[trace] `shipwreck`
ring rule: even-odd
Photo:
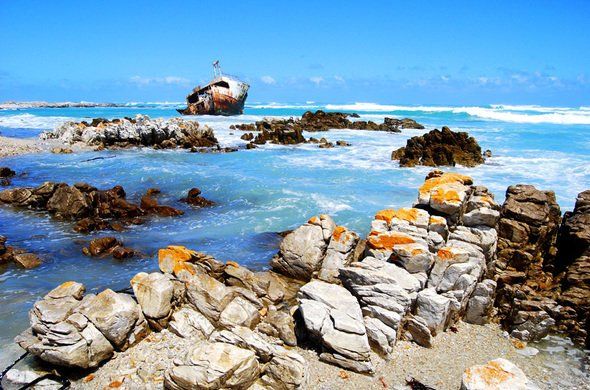
[[[249,85],[235,77],[222,73],[218,60],[213,63],[214,77],[209,83],[204,86],[197,86],[187,97],[187,107],[183,109],[176,110],[183,115],[238,115],[243,113],[244,104],[248,94]]]

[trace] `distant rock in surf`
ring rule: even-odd
[[[27,252],[21,249],[6,245],[7,238],[3,236],[0,236],[0,265],[11,263],[13,263],[21,268],[29,269],[34,268],[42,264],[41,259],[35,254]]]
[[[40,139],[58,139],[67,144],[81,143],[100,148],[150,147],[166,149],[181,147],[186,149],[219,147],[219,144],[212,129],[207,126],[202,126],[197,122],[178,118],[166,119],[152,119],[144,115],[137,115],[134,119],[128,118],[108,120],[103,118],[94,118],[91,123],[84,122],[68,122],[51,131],[45,132],[40,135]]]
[[[274,131],[277,129],[288,129],[296,131],[327,131],[331,129],[342,129],[365,130],[379,131],[400,132],[400,129],[422,129],[425,127],[410,118],[399,119],[391,118],[385,118],[383,123],[379,124],[372,121],[352,121],[347,118],[358,118],[358,115],[338,112],[326,112],[319,110],[315,112],[308,111],[304,113],[300,119],[288,118],[290,119],[264,119],[253,124],[239,124],[230,126],[230,129],[236,129],[246,131]]]
[[[407,142],[405,147],[399,148],[392,153],[392,160],[399,160],[400,166],[405,167],[412,167],[417,165],[432,166],[454,166],[458,164],[463,166],[472,167],[484,163],[481,148],[475,139],[464,132],[454,132],[445,126],[441,130],[435,129],[423,135],[410,138]]]

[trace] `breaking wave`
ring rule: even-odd
[[[18,128],[37,129],[51,129],[65,122],[76,120],[76,118],[61,116],[40,116],[26,113],[24,114],[0,116],[0,127]]]
[[[503,105],[497,104],[486,107],[468,106],[459,107],[447,106],[418,106],[386,105],[374,103],[357,102],[353,104],[327,104],[325,108],[331,110],[338,110],[368,112],[410,112],[439,113],[466,114],[472,117],[487,120],[493,120],[506,122],[539,124],[537,123],[546,123],[576,125],[583,125],[590,124],[590,107],[571,108],[565,107],[546,107],[534,105]]]

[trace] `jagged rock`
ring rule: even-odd
[[[260,314],[258,311],[257,307],[247,300],[240,296],[236,296],[230,303],[229,302],[220,314],[219,323],[224,326],[228,327],[237,326],[244,326],[250,328],[252,328],[257,325],[260,320]]]
[[[169,326],[169,330],[181,337],[187,338],[196,336],[202,339],[208,339],[215,329],[215,328],[205,316],[193,309],[185,306],[173,313]]]
[[[451,308],[451,299],[443,295],[438,294],[434,288],[428,288],[418,292],[416,303],[416,316],[421,317],[424,321],[433,336],[444,330],[447,324]]]
[[[511,362],[503,358],[499,358],[482,365],[476,365],[466,369],[462,377],[461,390],[489,390],[493,389],[518,390],[531,390],[538,389],[526,376],[523,371]]]
[[[320,281],[311,281],[302,287],[299,292],[300,310],[304,325],[310,337],[317,340],[323,347],[323,353],[319,356],[322,360],[361,372],[373,372],[373,367],[369,355],[370,350],[361,309],[355,297],[350,294],[346,289],[340,286]]]
[[[164,148],[180,146],[189,149],[193,147],[213,147],[219,145],[212,129],[207,126],[200,126],[198,122],[178,118],[166,119],[152,119],[143,115],[137,115],[135,119],[115,119],[111,121],[104,119],[94,120],[89,124],[85,122],[67,122],[53,130],[41,134],[40,139],[58,139],[67,144],[82,142],[89,145],[107,148],[138,146],[150,146]]]
[[[412,316],[410,315],[407,320],[405,326],[407,331],[410,335],[412,340],[423,347],[430,348],[432,347],[432,335],[425,320],[418,316]]]
[[[92,256],[99,256],[103,254],[109,253],[117,246],[122,244],[114,237],[108,236],[106,237],[102,237],[91,240],[87,249],[88,254]]]
[[[488,322],[489,320],[490,313],[492,309],[494,301],[494,296],[497,284],[496,282],[490,279],[486,279],[476,285],[474,292],[469,300],[465,314],[465,321],[469,323],[478,324],[482,325]]]
[[[294,278],[302,280],[309,280],[314,272],[318,271],[321,266],[330,239],[336,226],[332,218],[326,215],[321,215],[318,217],[313,217],[305,224],[296,229],[285,237],[281,243],[279,252],[271,261],[271,266],[275,271]]]
[[[396,150],[392,154],[392,160],[400,160],[400,166],[405,167],[412,167],[417,165],[434,166],[454,166],[458,164],[471,167],[484,163],[481,149],[476,140],[465,132],[454,132],[444,125],[441,132],[437,129],[431,131],[421,136],[418,136],[408,139],[406,146]]]
[[[130,282],[138,302],[141,307],[143,313],[147,318],[157,320],[168,317],[172,309],[174,294],[174,285],[172,281],[162,273],[153,273],[149,274],[142,272],[134,276]]]
[[[18,266],[27,269],[31,269],[40,266],[42,263],[41,259],[36,255],[32,253],[21,253],[13,255],[12,259]]]
[[[60,366],[84,368],[95,367],[101,362],[111,357],[115,349],[109,340],[114,340],[117,348],[125,348],[142,338],[146,331],[139,319],[139,315],[132,321],[124,321],[129,317],[124,314],[126,310],[141,314],[138,305],[128,296],[117,294],[109,290],[101,296],[89,295],[83,298],[85,286],[74,282],[66,282],[48,293],[43,300],[37,301],[30,313],[31,327],[15,339],[18,344],[33,355],[48,363]],[[110,303],[123,303],[114,309]],[[90,312],[94,316],[86,316]],[[105,300],[105,295],[111,298]]]
[[[260,382],[271,389],[284,390],[303,389],[307,387],[307,380],[308,376],[307,363],[303,357],[293,351],[285,351],[282,353],[276,353],[263,370]]]
[[[201,207],[206,207],[211,206],[215,204],[215,202],[209,200],[201,196],[201,190],[197,188],[193,188],[188,191],[187,197],[180,200],[194,206]]]
[[[449,216],[455,215],[461,212],[464,206],[464,202],[469,194],[470,190],[469,185],[473,184],[473,180],[467,176],[454,173],[437,173],[426,180],[419,190],[418,204],[427,206],[431,209]]]
[[[213,323],[217,323],[220,319],[221,314],[229,303],[233,301],[237,294],[235,291],[229,288],[222,283],[203,272],[196,272],[185,280],[187,298],[189,303],[193,306]]]
[[[4,376],[0,384],[3,390],[17,390],[21,389],[30,383],[45,375],[50,373],[44,370],[24,368],[20,369],[12,368]],[[60,382],[50,379],[45,379],[36,383],[33,388],[37,390],[60,390],[63,386]]]
[[[546,311],[542,310],[527,311],[522,309],[522,307],[518,310],[514,310],[510,319],[511,323],[510,331],[510,335],[515,338],[526,341],[532,341],[539,340],[547,336],[556,322]]]
[[[245,389],[255,382],[260,373],[260,367],[254,352],[225,343],[209,343],[203,342],[195,347],[187,356],[185,364],[170,369],[165,372],[165,387],[172,390],[203,388],[207,389],[220,388],[234,388]]]
[[[359,236],[354,232],[342,226],[337,226],[333,231],[321,268],[319,272],[318,278],[327,282],[334,283],[338,283],[339,269],[348,265],[353,260],[354,250],[359,240]]]
[[[293,317],[288,313],[277,309],[273,306],[269,307],[266,315],[263,319],[264,322],[259,325],[258,330],[271,336],[280,338],[287,346],[297,346],[297,340],[295,332],[295,325]]]
[[[225,268],[224,264],[218,261],[211,256],[195,251],[189,249],[183,246],[170,245],[166,248],[158,250],[158,262],[160,270],[165,273],[170,273],[176,275],[184,271],[191,275],[202,272],[218,280],[221,279]]]
[[[83,303],[78,310],[82,314],[91,322],[95,325],[98,330],[119,350],[124,350],[143,338],[149,331],[148,327],[139,305],[134,301],[132,297],[126,294],[117,293],[110,289],[106,289],[94,297]]]

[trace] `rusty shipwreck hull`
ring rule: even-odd
[[[243,113],[244,106],[248,91],[249,85],[233,77],[223,75],[216,78],[203,87],[196,87],[187,97],[187,107],[183,109],[178,109],[178,112],[184,115],[238,115]]]

